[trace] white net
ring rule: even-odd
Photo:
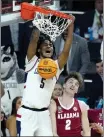
[[[45,34],[48,34],[46,35],[50,36],[51,40],[54,41],[56,40],[56,36],[57,38],[62,32],[63,34],[63,32],[68,26],[72,21],[71,19],[67,19],[52,15],[53,14],[46,15],[42,13],[38,12],[36,12],[36,15],[33,21],[33,25],[35,25],[39,30]]]

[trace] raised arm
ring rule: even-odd
[[[86,113],[88,113],[87,109],[83,111],[82,112],[82,117],[81,118],[82,122],[83,136],[86,137],[84,136],[88,137],[86,136],[90,137],[91,136],[91,132],[88,119],[88,114]]]
[[[52,126],[53,137],[54,136],[58,136],[57,133],[56,119],[56,104],[54,100],[51,100],[50,107],[49,106],[51,120]]]
[[[73,21],[68,27],[68,33],[64,46],[63,50],[58,59],[59,68],[62,69],[67,62],[68,56],[69,56],[69,52],[71,47],[73,37],[73,33],[74,23],[73,25],[74,21],[74,17],[73,16]],[[60,46],[60,45],[59,44],[59,46]]]
[[[38,29],[33,29],[30,42],[28,47],[27,56],[28,61],[30,61],[36,53],[37,45],[37,41],[38,43],[40,33]]]

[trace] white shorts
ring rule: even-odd
[[[17,114],[16,120],[17,126],[17,132],[19,136],[53,136],[52,132],[51,121],[50,117],[49,110],[41,111],[34,111],[27,109],[21,107],[18,111]]]

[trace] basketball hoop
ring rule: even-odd
[[[57,38],[71,23],[73,19],[73,16],[72,15],[68,15],[61,12],[49,9],[44,8],[39,6],[34,6],[30,4],[24,2],[24,3],[21,4],[21,17],[24,19],[34,19],[33,21],[33,25],[35,25],[39,30],[45,34],[48,34],[46,35],[50,36],[51,40],[54,41],[56,40],[56,36]]]

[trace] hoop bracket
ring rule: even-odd
[[[23,7],[23,9],[28,9],[29,11],[30,9],[34,10],[34,12],[39,12],[47,15],[47,14],[52,14],[52,15],[58,16],[58,17],[65,18],[65,19],[70,19],[70,20],[73,20],[73,16],[72,15],[68,15],[58,11],[52,10],[51,9],[47,9],[39,6],[35,6],[35,5],[34,6],[26,2],[24,2],[21,4],[21,11]],[[29,9],[29,8],[31,8]]]

